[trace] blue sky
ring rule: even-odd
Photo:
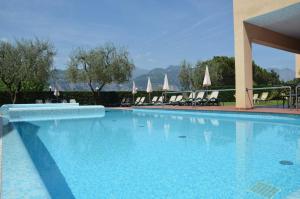
[[[91,48],[106,42],[113,42],[117,45],[127,47],[134,62],[137,67],[148,69],[159,67],[166,67],[170,65],[178,65],[184,58],[193,63],[199,60],[206,60],[215,55],[221,55],[234,56],[232,0],[220,0],[216,1],[200,0],[92,0],[88,1],[74,0],[2,0],[0,10],[0,40],[12,40],[22,38],[30,39],[36,37],[49,40],[55,45],[57,52],[55,63],[55,68],[66,68],[70,53],[78,47]],[[263,67],[294,68],[294,54],[259,46],[254,44],[253,53],[255,61]]]

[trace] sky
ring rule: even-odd
[[[54,44],[57,54],[54,61],[55,68],[63,69],[67,67],[70,54],[78,47],[91,48],[111,42],[118,46],[127,48],[136,67],[147,69],[177,65],[184,59],[192,63],[209,59],[215,56],[234,56],[233,9],[231,0],[123,0],[32,0],[1,0],[0,13],[0,40],[11,41],[18,39],[32,39],[37,38],[47,40]],[[294,69],[294,54],[261,46],[253,45],[253,56],[256,63],[266,68],[276,67]]]

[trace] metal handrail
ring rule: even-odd
[[[236,89],[201,89],[203,90],[198,90],[180,91],[166,91],[162,93],[162,95],[179,93],[187,93],[196,92],[194,93],[201,92],[208,92],[217,91],[221,92],[232,91],[236,91]],[[285,89],[289,89],[289,103],[291,106],[291,102],[292,98],[291,99],[292,93],[292,87],[290,86],[276,86],[272,87],[268,87],[252,88],[246,88],[246,90],[247,94],[249,90],[268,90]],[[300,85],[296,87],[296,89],[300,88]],[[296,98],[297,96],[297,90],[296,92]],[[255,105],[253,104],[252,104],[253,106]],[[251,103],[253,103],[252,101]],[[297,101],[297,98],[296,99]]]
[[[298,90],[300,87],[300,85],[297,85],[295,89],[296,99],[296,109],[298,109]]]
[[[278,86],[274,87],[268,87],[252,88],[246,88],[246,90],[247,94],[249,90],[253,90],[251,91],[258,90],[268,90],[283,89],[289,89],[289,99],[290,109],[291,107],[291,101],[292,97],[291,99],[292,93],[292,87],[290,86]]]
[[[230,91],[234,91],[237,89],[205,89],[201,90],[197,90],[193,92],[204,92],[202,91],[208,92],[217,91],[221,92]]]

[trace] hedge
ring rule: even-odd
[[[20,104],[27,103],[34,103],[37,99],[45,101],[46,100],[50,100],[54,102],[58,101],[62,101],[64,99],[68,101],[71,99],[75,99],[79,104],[86,105],[95,104],[94,97],[92,92],[84,91],[60,91],[60,95],[57,99],[52,92],[42,91],[44,92],[23,92],[18,94],[17,101],[16,103]],[[100,104],[106,106],[119,106],[123,97],[130,98],[131,101],[133,97],[131,92],[121,91],[116,92],[112,91],[113,92],[99,92],[96,100],[96,104]],[[11,104],[10,96],[8,92],[0,92],[0,105],[7,104]],[[146,102],[148,99],[148,93],[141,91],[136,94],[135,97],[136,98],[140,96],[146,96]],[[150,96],[160,95],[163,93],[160,91],[155,91]]]
[[[131,92],[127,91],[113,91],[109,92],[99,92],[97,96],[96,104],[100,104],[106,106],[119,106],[121,101],[124,97],[129,98],[132,102],[132,96]],[[94,99],[92,92],[86,91],[60,91],[60,95],[58,99],[60,102],[63,99],[67,100],[74,99],[78,102],[83,105],[95,104]],[[19,94],[17,99],[17,103],[35,103],[35,100],[40,99],[45,101],[45,100],[49,99],[55,102],[57,99],[53,94],[54,92],[44,91],[42,92],[23,92]],[[219,92],[219,96],[223,102],[230,102],[235,101],[235,96],[234,98],[235,91],[227,91],[225,92]],[[7,104],[11,104],[9,92],[0,92],[0,105]],[[279,99],[281,91],[275,90],[270,92],[269,99]],[[146,103],[148,100],[148,94],[144,91],[139,91],[135,96],[135,98],[142,96],[146,96]],[[150,96],[158,96],[162,95],[162,91],[154,91]],[[220,88],[216,87],[210,89],[220,89],[233,88],[231,87],[224,87]],[[259,94],[263,92],[262,90],[258,91],[254,92]],[[173,94],[167,94],[167,99]],[[190,93],[183,93],[187,97]],[[180,91],[176,94],[178,94],[182,91]]]

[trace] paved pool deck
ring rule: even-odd
[[[166,105],[163,105],[159,106],[143,106],[123,107],[115,107],[114,109],[128,110],[137,109],[156,109],[175,110],[179,110],[208,111],[216,111],[237,112],[244,112],[261,113],[265,113],[286,114],[291,114],[300,115],[300,109],[279,108],[269,107],[256,107],[252,109],[238,109],[234,106],[180,106]]]

